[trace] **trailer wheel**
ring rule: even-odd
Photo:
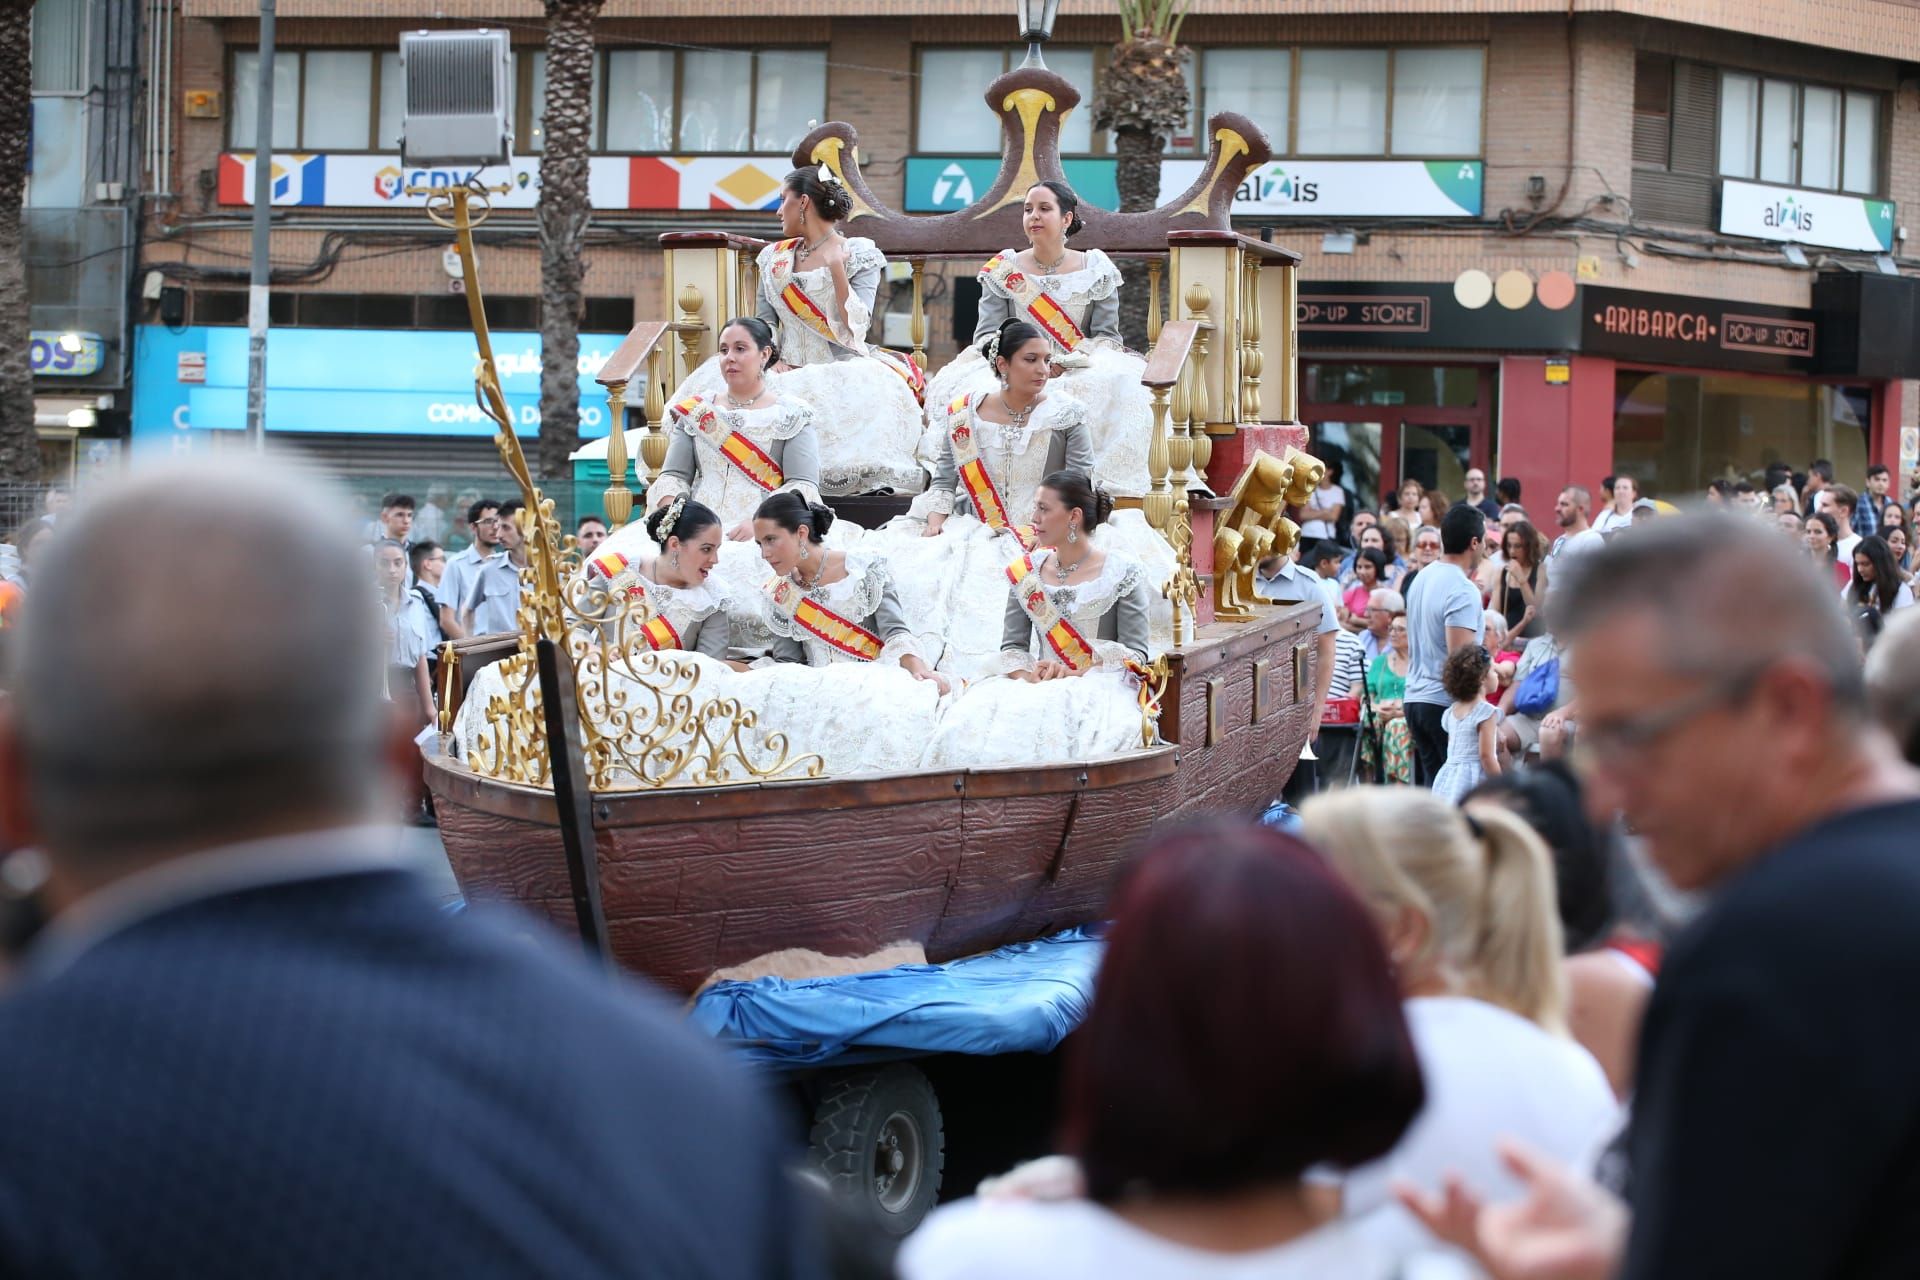
[[[908,1064],[894,1064],[879,1068],[852,1070],[830,1076],[820,1082],[810,1135],[810,1158],[826,1179],[829,1189],[860,1220],[896,1238],[910,1233],[933,1206],[939,1191],[944,1161],[944,1131],[937,1095],[924,1073]]]

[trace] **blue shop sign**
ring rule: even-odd
[[[35,330],[30,333],[29,347],[31,372],[34,377],[88,377],[99,371],[104,361],[104,341],[101,335],[89,332],[73,334]],[[74,338],[79,340],[79,350],[69,349]]]
[[[268,333],[266,428],[270,431],[487,437],[494,428],[475,403],[473,380],[479,354],[472,334],[458,331],[378,331],[288,328]],[[195,326],[176,330],[152,325],[136,329],[132,424],[136,439],[193,430],[244,430],[249,336],[244,328]],[[492,334],[496,365],[518,435],[538,435],[541,339],[536,332],[505,332]],[[592,380],[625,335],[580,334],[581,437],[607,435],[606,393]],[[639,387],[630,390],[629,403],[639,401]]]

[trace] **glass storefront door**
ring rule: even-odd
[[[1327,461],[1341,463],[1343,484],[1361,507],[1389,505],[1403,480],[1411,477],[1456,499],[1464,493],[1464,472],[1475,465],[1492,472],[1493,366],[1313,362],[1303,364],[1301,420],[1309,427],[1311,450]]]
[[[1803,472],[1814,458],[1831,459],[1839,482],[1856,488],[1864,482],[1871,434],[1872,388],[1812,383],[1796,379],[1618,369],[1615,376],[1614,470],[1635,477],[1643,494],[1673,497],[1702,490],[1714,479],[1762,483],[1769,464],[1778,462]]]

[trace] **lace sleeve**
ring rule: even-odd
[[[1121,273],[1111,258],[1098,248],[1087,251],[1087,265],[1094,275],[1089,297],[1096,302],[1112,298],[1116,298],[1123,284]]]
[[[846,268],[849,285],[849,293],[846,306],[844,341],[855,350],[865,352],[876,297],[886,264],[886,259],[870,240],[857,238],[848,240]]]

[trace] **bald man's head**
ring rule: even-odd
[[[98,497],[67,523],[38,575],[12,658],[17,792],[29,831],[55,859],[103,869],[118,861],[352,821],[369,814],[379,790],[389,720],[380,690],[384,668],[381,624],[365,551],[355,545],[346,511],[327,494],[264,463],[148,470]]]

